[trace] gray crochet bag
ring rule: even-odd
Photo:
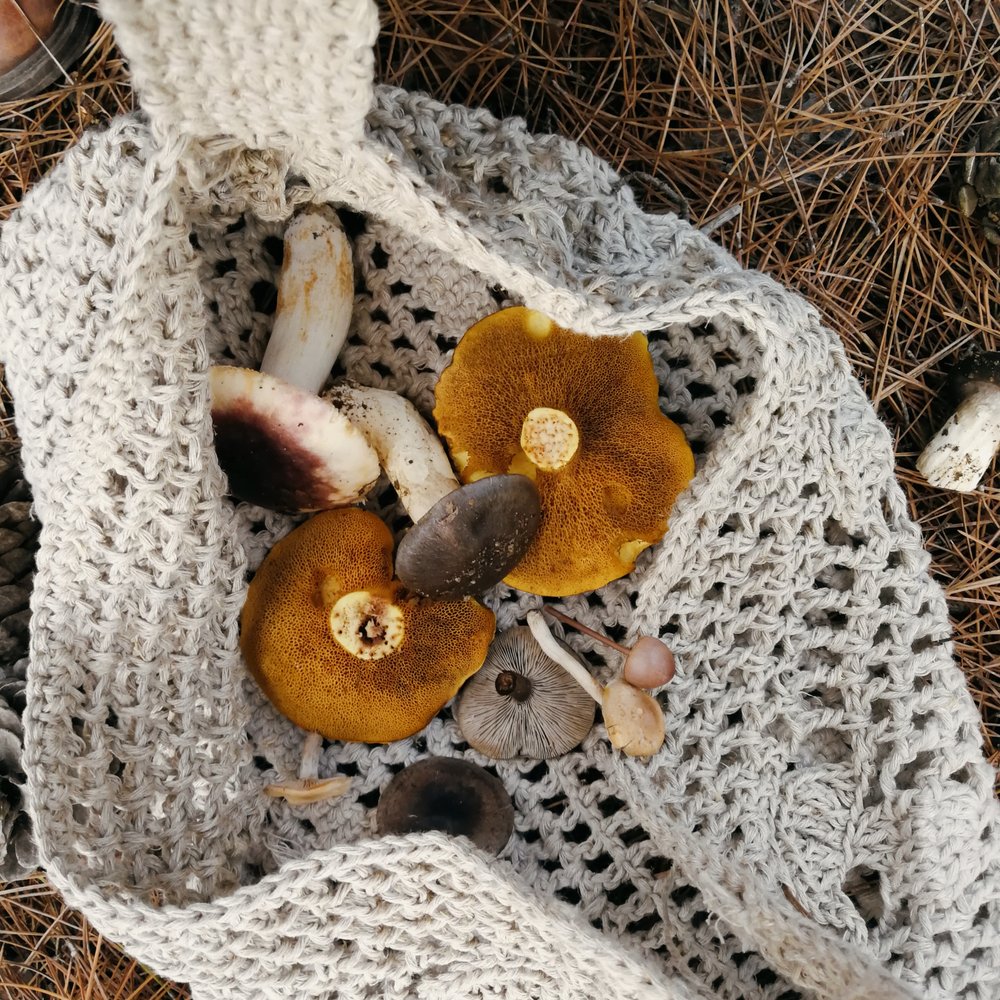
[[[88,135],[31,194],[1,234],[0,344],[42,533],[33,596],[26,744],[29,803],[49,878],[103,932],[164,975],[191,983],[195,997],[754,998],[996,998],[1000,990],[999,821],[973,703],[952,660],[945,603],[892,472],[892,443],[851,374],[838,341],[806,302],[734,260],[677,217],[645,214],[609,166],[561,137],[529,135],[522,123],[372,85],[376,13],[369,0],[287,0],[247,5],[189,0],[106,0],[145,110]],[[356,381],[400,390],[428,414],[437,377],[462,331],[504,302],[526,302],[567,326],[599,334],[648,331],[665,410],[681,424],[699,457],[696,478],[677,503],[668,533],[625,579],[561,605],[593,626],[668,636],[681,666],[664,699],[668,733],[663,751],[646,762],[613,753],[598,726],[580,750],[555,760],[494,763],[517,808],[516,835],[498,860],[443,834],[375,838],[372,807],[393,772],[430,753],[478,758],[445,710],[417,737],[388,745],[326,744],[322,769],[352,776],[347,796],[303,809],[265,798],[263,784],[295,767],[301,735],[264,701],[238,655],[238,618],[249,574],[293,521],[225,498],[207,407],[206,368],[219,357],[255,366],[267,337],[276,245],[289,214],[304,201],[331,202],[355,211],[356,317],[341,364]],[[501,629],[522,621],[537,599],[500,587],[488,597]]]

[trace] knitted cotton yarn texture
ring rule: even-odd
[[[0,345],[41,530],[33,599],[25,764],[33,823],[49,878],[101,930],[165,976],[192,983],[194,997],[815,998],[995,998],[1000,988],[998,816],[974,707],[951,657],[945,604],[892,473],[892,444],[851,374],[837,340],[803,300],[736,262],[681,220],[643,213],[613,170],[565,139],[528,134],[522,123],[370,85],[374,11],[361,0],[241,6],[163,1],[108,4],[149,117],[125,117],[86,137],[28,197],[0,239]],[[628,642],[642,631],[668,638],[680,665],[663,698],[668,740],[648,763],[614,754],[598,725],[579,750],[553,761],[487,761],[466,746],[447,708],[418,737],[384,746],[326,744],[320,773],[350,775],[350,792],[334,802],[297,809],[263,796],[263,784],[296,768],[302,734],[272,711],[238,656],[238,617],[249,575],[295,520],[229,501],[214,454],[205,378],[211,362],[258,364],[268,335],[284,222],[306,200],[342,205],[356,256],[353,333],[333,374],[402,392],[429,415],[435,382],[461,332],[498,306],[520,301],[594,335],[647,331],[665,411],[683,427],[699,457],[696,477],[675,508],[668,533],[627,578],[558,606]],[[440,834],[374,838],[377,795],[399,768],[428,754],[460,755],[494,768],[516,804],[516,834],[499,860]],[[539,599],[500,587],[486,597],[502,629],[520,622]],[[565,636],[606,681],[617,669],[588,638]],[[387,487],[370,502],[398,533],[408,523]]]

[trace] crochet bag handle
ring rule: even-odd
[[[282,149],[297,163],[316,156],[327,158],[360,141],[373,94],[374,45],[378,32],[377,10],[372,0],[330,0],[320,3],[286,0],[233,4],[222,0],[145,3],[132,0],[101,0],[102,13],[114,24],[116,38],[126,55],[139,102],[159,134],[204,144],[220,141],[252,149]],[[271,57],[265,66],[248,54],[260,51],[262,38]],[[316,39],[327,40],[324,54]]]

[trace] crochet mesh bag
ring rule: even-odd
[[[86,135],[2,231],[0,344],[42,533],[33,596],[25,759],[31,815],[49,878],[102,931],[162,974],[192,984],[195,998],[721,998],[755,1000],[945,997],[994,1000],[1000,991],[998,815],[974,706],[952,661],[945,603],[893,475],[891,442],[850,372],[838,341],[804,301],[734,260],[677,217],[644,214],[616,173],[573,143],[479,112],[372,85],[376,11],[366,0],[280,0],[267,4],[106,0],[145,110]],[[663,699],[668,733],[663,751],[646,762],[613,753],[599,725],[579,750],[554,760],[490,762],[466,747],[447,708],[418,737],[384,746],[326,743],[320,773],[350,775],[351,791],[334,802],[296,809],[262,795],[266,781],[295,768],[302,734],[275,713],[248,678],[238,651],[238,618],[249,574],[294,520],[228,501],[213,449],[205,372],[219,358],[255,366],[267,337],[284,221],[307,200],[347,208],[358,273],[354,327],[335,373],[402,392],[429,414],[435,382],[461,332],[500,305],[520,301],[594,335],[648,331],[665,411],[683,427],[698,455],[697,476],[675,506],[669,531],[628,577],[560,606],[626,641],[642,631],[669,637],[681,667]],[[462,755],[494,769],[516,804],[516,835],[498,860],[443,834],[375,838],[374,805],[392,773],[427,754]],[[500,587],[487,596],[502,629],[519,622],[538,599]],[[618,665],[576,634],[566,637],[606,679]],[[386,490],[370,504],[397,530],[406,522]]]

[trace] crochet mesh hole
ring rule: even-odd
[[[844,880],[843,891],[868,926],[875,926],[884,916],[884,905],[881,893],[881,876],[875,869],[861,865],[848,872]]]

